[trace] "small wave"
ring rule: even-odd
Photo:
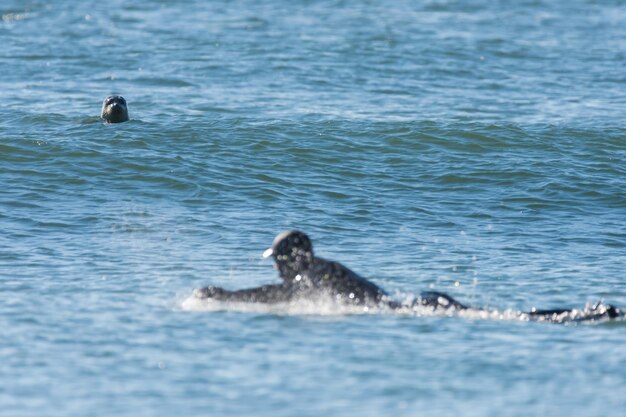
[[[6,13],[1,15],[1,20],[6,23],[11,23],[25,20],[31,17],[31,13],[23,12],[17,12],[13,13]]]

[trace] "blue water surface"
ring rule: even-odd
[[[561,325],[518,320],[515,312],[532,308],[579,307],[601,300],[626,308],[626,9],[621,1],[322,1],[82,0],[68,1],[2,0],[0,8],[0,416],[14,417],[203,416],[577,416],[626,415],[626,326],[624,321]],[[278,231],[296,227],[310,234],[318,254],[341,262],[403,301],[426,289],[442,291],[494,314],[470,316],[358,312],[321,305],[269,306],[190,306],[192,289],[209,284],[234,289],[279,281],[270,261],[260,258]],[[107,126],[99,121],[101,101],[114,92],[128,99],[131,121]]]

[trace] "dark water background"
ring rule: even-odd
[[[556,326],[507,320],[507,312],[533,307],[577,307],[601,299],[626,307],[626,7],[622,1],[239,1],[1,1],[0,6],[0,407],[1,416],[348,416],[497,416],[626,414],[626,328],[623,322],[573,326]],[[293,226],[309,232],[319,255],[341,261],[402,299],[427,288],[445,291],[470,304],[499,309],[504,319],[342,313],[310,310],[188,311],[181,306],[194,287],[210,284],[236,289],[276,281],[275,271],[259,256],[279,231]],[[129,102],[131,122],[104,126],[98,119],[102,98],[111,93],[123,94]]]

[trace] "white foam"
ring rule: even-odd
[[[192,295],[182,301],[180,306],[182,310],[189,311],[209,312],[216,311],[231,311],[261,313],[285,315],[318,315],[323,316],[346,315],[379,313],[383,311],[382,309],[374,309],[362,306],[349,306],[338,303],[329,298],[313,300],[299,300],[291,302],[270,304],[241,302],[221,301],[210,299],[200,299]]]
[[[389,314],[407,316],[433,316],[446,317],[457,316],[475,320],[495,319],[506,320],[520,319],[520,313],[510,310],[504,312],[483,310],[466,310],[460,311],[452,308],[448,309],[434,309],[430,307],[421,305],[413,306],[408,304],[404,307],[393,309],[386,307],[376,307],[354,306],[347,305],[337,302],[330,297],[326,297],[314,300],[306,300],[302,299],[291,302],[270,304],[241,302],[221,301],[208,298],[198,298],[192,295],[180,302],[180,309],[187,311],[203,312],[230,311],[286,315],[310,315],[329,316],[375,314]]]
[[[442,309],[443,308],[434,309],[428,306],[406,304],[401,308],[353,306],[343,304],[330,297],[324,297],[314,300],[306,300],[302,299],[291,302],[273,304],[221,301],[208,298],[201,299],[192,295],[180,302],[180,309],[187,311],[205,312],[228,311],[283,315],[300,315],[333,316],[372,314],[384,314],[421,317],[459,317],[470,320],[530,321],[560,323],[566,324],[568,323],[585,322],[585,310],[574,310],[568,315],[532,318],[526,313],[511,309],[502,310],[492,309],[474,309],[458,310],[454,308]],[[611,320],[607,318],[595,318],[589,317],[589,323],[596,323]]]

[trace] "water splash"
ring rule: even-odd
[[[391,308],[387,306],[374,307],[362,306],[352,306],[338,303],[329,297],[312,300],[296,300],[291,302],[271,304],[222,301],[205,298],[201,299],[191,295],[180,302],[177,307],[185,311],[203,312],[232,311],[236,312],[281,315],[295,315],[336,316],[378,314],[421,317],[456,317],[469,320],[530,321],[545,323],[570,324],[595,324],[609,322],[621,322],[626,323],[626,318],[623,312],[618,309],[620,315],[616,317],[610,317],[606,310],[611,307],[603,303],[587,304],[582,308],[542,315],[537,315],[533,312],[523,312],[512,309],[486,309],[470,308],[461,310],[454,308],[435,308],[405,301],[400,308]]]

